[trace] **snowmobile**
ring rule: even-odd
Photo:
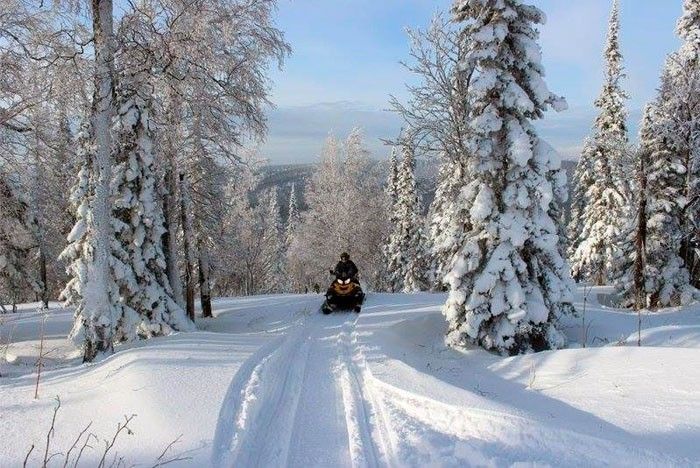
[[[361,311],[361,307],[364,300],[365,295],[359,283],[356,279],[344,275],[337,276],[328,289],[326,293],[326,298],[321,308],[322,314],[328,314],[338,310],[353,310],[358,313]]]

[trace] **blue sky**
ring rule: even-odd
[[[407,58],[408,50],[405,27],[425,27],[436,10],[449,8],[451,0],[280,0],[277,22],[294,50],[283,70],[273,72],[272,100],[278,106],[269,112],[270,130],[266,143],[260,147],[261,156],[273,163],[311,162],[316,160],[323,141],[329,133],[346,134],[353,125],[363,127],[375,157],[384,157],[388,152],[379,139],[394,137],[401,124],[396,116],[386,111],[389,95],[405,96],[404,83],[411,78],[398,62]],[[602,52],[611,0],[529,0],[547,13],[548,23],[541,27],[541,42],[548,83],[551,90],[567,97],[571,109],[559,115],[551,111],[540,125],[542,134],[568,159],[575,159],[595,115],[592,103],[599,91],[603,74]],[[643,104],[653,97],[665,56],[678,47],[675,24],[682,10],[682,0],[621,0],[621,40],[628,78],[624,84],[630,95],[630,125],[635,133]]]

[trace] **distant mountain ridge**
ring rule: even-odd
[[[300,211],[306,210],[307,206],[304,199],[304,192],[318,164],[308,163],[302,164],[268,165],[260,168],[260,180],[254,192],[253,196],[257,198],[258,193],[277,187],[282,219],[287,219],[288,203],[292,186],[294,185]],[[434,196],[437,180],[437,165],[426,159],[421,159],[417,161],[416,176],[418,190],[422,200],[423,208],[426,212]],[[577,161],[563,160],[562,165],[567,174],[567,178],[569,182],[569,193],[571,194],[571,182]],[[375,160],[375,163],[383,167],[384,172],[388,175],[388,160]],[[564,204],[565,219],[569,220],[570,200]]]

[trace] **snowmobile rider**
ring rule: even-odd
[[[359,281],[357,277],[358,273],[358,270],[355,264],[350,260],[350,256],[347,252],[343,252],[340,257],[340,260],[334,269],[329,272],[337,277],[344,277],[352,279],[354,282],[359,284]]]

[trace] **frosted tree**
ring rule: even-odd
[[[633,227],[630,231],[626,260],[621,277],[617,283],[621,298],[621,305],[637,309],[649,307],[653,308],[684,304],[698,298],[698,291],[690,285],[690,275],[679,255],[682,239],[680,231],[682,207],[678,200],[683,200],[681,193],[685,176],[680,158],[668,149],[668,142],[663,132],[665,121],[663,115],[659,113],[659,103],[653,103],[646,108],[640,131],[640,146],[636,155],[638,188],[636,196],[636,210]]]
[[[570,218],[567,227],[567,255],[573,258],[582,240],[581,236],[584,228],[584,215],[589,204],[588,191],[593,185],[597,176],[593,166],[593,154],[591,147],[590,140],[587,138],[584,143],[584,149],[580,155],[571,182],[571,197]],[[583,272],[579,269],[573,272],[574,280],[579,281],[584,278]]]
[[[342,144],[333,137],[329,137],[324,146],[319,164],[305,191],[304,199],[309,208],[302,215],[300,224],[288,253],[288,264],[297,284],[301,283],[306,287],[324,287],[328,279],[328,269],[336,263],[340,253],[347,250],[360,270],[362,279],[368,286],[379,287],[382,281],[381,275],[384,258],[382,248],[388,234],[388,227],[385,196],[379,165],[372,161],[364,145],[362,133],[355,129]]]
[[[341,237],[348,248],[337,251],[334,261],[341,251],[346,250],[352,254],[357,265],[361,270],[360,277],[368,286],[379,287],[383,277],[382,246],[388,234],[387,217],[386,213],[387,205],[384,193],[382,189],[383,176],[380,165],[371,160],[370,153],[366,147],[364,134],[360,128],[354,128],[347,137],[343,146],[344,159],[342,167],[342,205],[337,208],[347,217],[343,222]]]
[[[698,201],[700,200],[698,158],[699,150],[698,139],[700,108],[700,64],[698,60],[700,27],[697,22],[700,12],[700,1],[685,1],[683,15],[678,24],[678,34],[684,42],[679,50],[669,56],[662,74],[658,97],[646,110],[640,135],[640,147],[637,158],[640,189],[636,191],[637,207],[636,229],[633,233],[636,247],[627,257],[624,272],[617,284],[620,291],[623,305],[654,308],[681,305],[699,299],[698,283],[697,232]]]
[[[157,188],[158,171],[153,144],[154,125],[153,120],[152,86],[148,75],[150,54],[133,49],[129,36],[137,33],[138,26],[124,19],[121,30],[129,26],[128,31],[119,31],[124,50],[118,54],[120,70],[117,94],[118,110],[115,128],[115,165],[112,186],[115,199],[113,206],[116,243],[112,242],[114,275],[125,309],[117,331],[117,339],[133,340],[139,335],[146,337],[162,335],[175,330],[188,330],[193,328],[183,311],[173,298],[168,278],[162,240],[165,222],[162,204],[163,195]]]
[[[595,105],[599,110],[591,137],[587,140],[574,176],[574,197],[572,205],[572,217],[568,232],[571,239],[570,254],[573,275],[578,279],[587,279],[601,285],[614,279],[617,265],[621,260],[625,228],[623,224],[628,215],[630,191],[627,182],[631,168],[628,159],[627,114],[624,103],[627,96],[621,85],[624,74],[619,42],[619,3],[614,0],[610,20],[605,51],[606,67],[605,82]]]
[[[392,146],[388,163],[388,173],[384,190],[387,204],[387,210],[389,225],[389,234],[386,240],[382,251],[384,259],[384,268],[381,273],[381,280],[378,286],[381,290],[396,291],[397,289],[393,282],[393,275],[388,268],[394,255],[392,249],[396,248],[393,242],[393,235],[397,222],[396,206],[398,199],[398,179],[399,163],[397,155],[397,146]]]
[[[466,166],[469,176],[454,203],[469,214],[462,219],[463,235],[457,240],[459,247],[446,278],[449,288],[448,298],[443,310],[449,324],[446,340],[452,347],[476,342],[484,348],[510,354],[560,347],[565,339],[554,326],[558,316],[571,310],[572,286],[567,263],[561,256],[558,221],[551,217],[558,207],[557,200],[566,199],[566,188],[559,157],[553,149],[539,138],[531,121],[541,118],[548,108],[566,109],[565,100],[549,92],[544,81],[536,25],[544,22],[544,14],[538,9],[515,0],[458,0],[453,7],[455,20],[463,23],[466,44],[465,67],[475,67],[468,95],[469,125]]]
[[[114,55],[115,43],[113,21],[113,0],[102,0],[98,2],[93,2],[91,12],[94,55],[94,91],[91,116],[94,133],[94,151],[92,155],[94,160],[89,167],[95,172],[93,193],[90,199],[90,214],[87,218],[90,254],[87,260],[86,286],[82,298],[84,302],[83,311],[87,313],[75,326],[84,328],[84,360],[92,361],[98,353],[113,350],[114,318],[121,317],[122,313],[115,313],[115,308],[119,308],[118,296],[113,289],[110,261],[111,254],[110,249],[113,236],[112,224],[110,183],[112,178],[112,138],[111,129],[114,112]]]
[[[427,234],[430,258],[430,279],[433,288],[439,290],[443,288],[443,277],[456,250],[454,241],[460,234],[459,223],[452,222],[464,214],[450,212],[452,203],[465,179],[465,168],[463,162],[467,153],[465,144],[468,128],[466,95],[474,65],[463,60],[466,51],[467,41],[463,41],[460,27],[444,14],[436,14],[427,30],[408,30],[410,49],[410,61],[403,64],[417,79],[417,84],[407,85],[409,99],[405,104],[392,97],[392,107],[403,119],[409,132],[414,135],[419,151],[439,164],[439,173],[436,194],[429,209]]]
[[[263,236],[263,260],[264,264],[263,279],[265,285],[268,291],[278,293],[284,291],[286,283],[284,268],[284,245],[282,236],[283,232],[281,222],[280,211],[278,201],[278,192],[274,187],[261,199]]]
[[[66,264],[67,275],[69,279],[59,297],[68,306],[73,306],[75,310],[75,319],[73,335],[79,334],[88,318],[88,313],[84,309],[83,297],[87,283],[87,263],[90,253],[89,237],[87,233],[89,210],[89,200],[92,195],[94,180],[90,177],[93,173],[90,168],[94,146],[94,140],[91,134],[91,126],[87,122],[82,125],[77,137],[77,179],[70,192],[69,199],[71,212],[76,220],[67,238],[68,243],[58,258]]]
[[[28,267],[30,263],[30,257],[37,241],[36,236],[35,222],[29,209],[28,202],[21,193],[16,182],[12,182],[10,176],[2,171],[0,175],[0,290],[9,293],[12,304],[16,304],[17,299],[21,297],[20,290],[28,287],[35,292],[39,292],[41,288],[40,284],[34,277]],[[0,303],[4,302],[0,298]]]
[[[668,58],[664,71],[660,93],[661,126],[659,131],[666,139],[665,149],[670,152],[683,169],[684,175],[678,200],[679,208],[678,228],[680,237],[679,255],[690,276],[690,282],[696,287],[700,287],[700,257],[696,248],[700,241],[700,162],[700,83],[700,24],[697,20],[700,16],[700,0],[685,0],[682,18],[678,22],[677,32],[683,42],[679,50]]]
[[[295,232],[299,223],[299,209],[297,199],[295,183],[292,183],[290,190],[287,219],[285,230],[285,244],[287,247],[291,244]]]
[[[395,201],[391,209],[393,218],[392,230],[386,250],[388,264],[387,269],[391,291],[415,292],[426,289],[427,283],[426,277],[427,269],[424,247],[425,241],[423,234],[423,221],[420,208],[420,203],[416,189],[414,148],[411,141],[404,139],[402,146],[402,159],[397,168],[394,182],[395,186]]]
[[[387,179],[386,191],[388,195],[389,202],[392,207],[397,203],[398,199],[399,162],[397,155],[397,149],[395,145],[392,149],[389,160],[389,171]],[[396,214],[392,211],[390,214],[390,219],[394,222],[396,218]]]

